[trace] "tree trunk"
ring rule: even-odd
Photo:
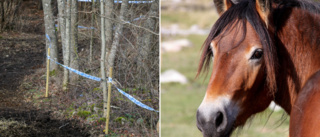
[[[71,14],[71,0],[68,0],[66,6],[66,11],[65,9],[66,15],[65,13],[66,19],[66,26],[65,31],[66,29],[65,35],[66,39],[65,40],[64,51],[63,60],[64,58],[64,65],[69,66],[70,62],[70,53],[71,37]],[[68,90],[69,78],[69,72],[65,67],[64,71],[63,86],[63,90],[66,91]]]
[[[74,69],[79,70],[79,65],[78,48],[78,0],[72,0],[71,11],[71,34],[70,57],[70,67]],[[73,83],[79,79],[79,75],[78,75],[74,73],[70,73],[70,82]]]
[[[155,35],[157,29],[158,21],[159,1],[154,1],[151,5],[151,7],[146,16],[147,20],[140,26],[146,29],[141,29],[141,31],[139,31],[140,35],[137,35],[137,44],[139,47],[137,59],[137,70],[141,70],[138,73],[139,77],[141,77],[141,78],[145,76],[146,81],[152,82],[152,78],[153,78],[151,70],[150,71],[153,62],[150,62],[150,60],[156,60],[154,54],[156,53],[152,52],[152,47],[157,46],[158,48],[158,44],[155,40],[155,38],[159,39],[158,38],[159,35]],[[146,85],[151,85],[153,84],[139,83],[138,86],[140,87],[147,88]],[[154,33],[149,32],[153,31]],[[151,30],[150,31],[146,31],[149,30]]]
[[[129,0],[123,0],[121,5],[120,14],[119,22],[117,26],[115,31],[115,35],[113,40],[111,49],[108,56],[108,68],[113,67],[114,69],[114,62],[117,50],[117,48],[119,45],[120,36],[122,35],[123,26],[124,22],[128,19],[126,19],[126,15],[128,11],[128,7],[129,3],[128,5]]]
[[[106,4],[105,14],[106,18],[105,23],[105,27],[106,41],[106,45],[112,45],[113,35],[113,11],[114,1],[112,0],[107,0],[105,6]],[[108,53],[109,52],[108,47],[106,53]],[[109,69],[108,67],[107,69]]]
[[[89,57],[89,62],[92,63],[92,51],[93,41],[93,37],[94,29],[91,29],[90,38],[90,42]],[[96,1],[92,0],[92,8],[91,13],[92,11],[91,16],[91,23],[90,27],[93,27],[94,25],[95,11],[94,13],[95,9],[95,2]]]
[[[107,114],[107,85],[106,81],[105,64],[105,52],[106,48],[105,37],[105,25],[104,4],[104,0],[101,0],[100,6],[101,18],[101,44],[102,42],[101,49],[101,58],[100,62],[101,66],[101,75],[103,91],[103,102],[104,112],[104,116],[108,115]]]
[[[58,26],[61,38],[62,49],[63,55],[63,61],[66,62],[66,32],[66,24],[65,13],[66,11],[65,0],[57,0],[58,6],[58,14],[59,24],[58,22],[59,28]],[[67,81],[66,76],[64,75],[69,75],[65,73],[69,73],[67,72],[69,71],[64,68],[64,69],[63,86],[62,86],[65,91],[64,86],[65,81]]]
[[[46,34],[48,34],[51,40],[51,43],[50,43],[48,39],[46,39],[46,47],[48,48],[50,44],[51,44],[50,53],[50,57],[55,60],[57,60],[58,51],[57,42],[57,38],[54,24],[55,24],[54,20],[53,15],[51,4],[51,0],[42,0],[44,7],[44,14],[45,26],[45,30]],[[51,61],[50,64],[50,71],[56,70],[58,69],[58,65],[54,62]]]
[[[64,54],[65,50],[64,48],[65,46],[65,41],[66,27],[65,12],[65,0],[58,0],[58,9],[59,15],[58,13],[59,25],[59,30],[61,37],[61,41],[63,49],[63,56],[65,53]]]
[[[151,6],[151,8],[148,14],[149,14],[149,16],[145,24],[145,27],[150,30],[156,33],[157,26],[159,22],[157,20],[159,17],[159,1],[154,1]],[[143,43],[141,52],[143,56],[143,60],[144,60],[148,57],[148,53],[150,53],[150,50],[154,41],[153,39],[156,37],[158,40],[158,35],[155,35],[149,32],[149,34],[146,30],[142,30],[145,31],[144,35],[146,36],[142,37],[144,39],[144,43]]]

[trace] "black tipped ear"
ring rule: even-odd
[[[213,0],[218,13],[219,13],[220,16],[228,9],[231,7],[232,7],[233,3],[231,0]]]
[[[256,8],[258,12],[258,13],[261,18],[266,24],[267,27],[269,22],[268,20],[268,17],[270,13],[271,9],[271,1],[269,0],[256,0]]]

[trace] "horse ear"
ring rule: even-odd
[[[270,0],[256,0],[256,8],[258,12],[258,13],[261,18],[266,24],[267,27],[269,22],[268,20],[268,17],[270,13],[271,9],[271,4]]]
[[[230,0],[213,0],[214,2],[214,4],[220,16],[228,9],[233,5],[232,1]]]

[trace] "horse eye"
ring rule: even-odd
[[[263,53],[262,49],[257,49],[257,51],[256,49],[250,59],[260,59],[262,57]]]

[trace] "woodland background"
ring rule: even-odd
[[[125,0],[120,4],[109,0],[105,2],[103,11],[100,2],[78,2],[74,0],[1,0],[0,5],[0,124],[0,136],[103,136],[105,122],[103,96],[103,85],[99,82],[82,77],[66,70],[50,61],[50,72],[49,97],[45,99],[46,61],[46,54],[49,43],[44,34],[49,34],[51,41],[51,50],[50,57],[61,63],[93,76],[100,77],[103,70],[108,74],[108,68],[112,65],[114,84],[143,103],[157,110],[159,105],[159,1],[142,4],[130,4]],[[110,128],[109,133],[116,136],[158,136],[157,125],[159,114],[139,107],[112,88]],[[103,17],[105,22],[104,29],[100,27]],[[105,68],[101,67],[101,59],[105,60]],[[101,47],[104,42],[106,47],[104,53]],[[101,53],[106,54],[105,58],[101,58]],[[106,36],[101,37],[103,31]]]

